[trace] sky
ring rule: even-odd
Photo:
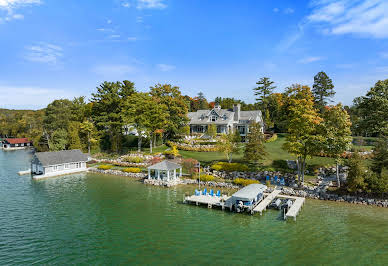
[[[259,78],[266,76],[275,82],[277,92],[282,92],[286,87],[296,83],[312,86],[314,74],[324,70],[333,81],[336,92],[334,101],[349,105],[355,97],[362,95],[379,80],[388,78],[388,0],[382,0],[245,0],[241,1],[231,0],[72,0],[0,0],[0,108],[25,109],[36,109],[44,107],[55,99],[76,97],[85,95],[88,99],[102,81],[132,80],[139,91],[146,91],[156,83],[169,83],[180,87],[184,95],[196,96],[201,90],[210,101],[217,97],[234,97],[250,103],[254,102],[253,88]]]

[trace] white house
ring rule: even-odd
[[[243,140],[249,131],[249,125],[254,122],[259,123],[264,131],[264,124],[261,111],[257,110],[251,111],[241,111],[241,105],[236,103],[232,109],[222,109],[220,105],[216,105],[212,110],[199,110],[195,112],[189,112],[188,116],[190,120],[189,124],[191,133],[206,133],[208,125],[213,124],[217,126],[217,133],[227,133],[238,129]]]
[[[87,171],[86,163],[88,160],[88,156],[79,150],[64,150],[66,151],[48,152],[36,152],[31,162],[31,173],[33,178],[41,178],[54,176],[73,173]]]

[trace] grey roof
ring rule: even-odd
[[[164,160],[166,161],[163,161],[148,167],[148,169],[153,170],[163,170],[161,171],[172,170],[182,168],[182,166],[176,163],[170,161]]]
[[[219,109],[215,108],[211,110],[199,110],[195,112],[190,112],[188,113],[188,117],[190,120],[189,124],[219,124],[217,125],[223,124],[227,124],[231,122],[237,122],[239,121],[234,121],[234,111],[225,109]],[[240,120],[244,120],[255,121],[258,117],[260,121],[261,119],[262,113],[258,110],[254,111],[240,111]],[[211,113],[211,112],[215,112],[220,118],[215,121],[209,121],[209,117]]]
[[[257,195],[264,192],[267,188],[268,187],[262,184],[251,184],[247,186],[234,193],[232,196],[233,198],[237,198],[243,200],[252,200],[257,197]]]
[[[42,165],[45,166],[55,165],[67,163],[84,162],[88,161],[88,156],[80,151],[81,150],[75,149],[77,150],[68,150],[53,152],[39,152],[35,153],[35,155]]]

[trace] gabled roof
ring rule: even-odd
[[[190,112],[188,113],[188,117],[190,120],[189,124],[226,124],[233,120],[233,118],[234,112],[225,109],[221,109],[217,110],[213,109],[211,110],[199,110],[195,112]],[[215,111],[220,118],[215,121],[208,121],[210,115],[213,110]],[[225,117],[227,119],[222,119]],[[203,118],[203,119],[200,118],[204,117]]]
[[[170,161],[164,160],[166,161],[163,161],[148,167],[148,169],[153,170],[160,170],[164,171],[169,170],[173,170],[177,169],[182,168],[182,166],[176,163]]]
[[[63,150],[65,151],[49,152],[39,152],[35,153],[35,155],[43,166],[46,166],[62,164],[67,163],[84,162],[88,161],[88,156],[80,151],[81,150]]]
[[[247,186],[234,193],[231,197],[236,198],[244,200],[251,200],[255,198],[259,193],[263,193],[267,188],[268,187],[262,184],[251,184]]]
[[[4,140],[6,141],[10,144],[16,144],[29,143],[31,142],[27,139],[29,138],[8,138]]]

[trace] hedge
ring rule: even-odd
[[[113,168],[115,166],[111,165],[101,165],[97,167],[98,169],[103,170],[108,170]]]
[[[140,163],[144,162],[144,158],[137,156],[127,156],[122,159],[122,160],[126,162],[133,163]]]
[[[237,179],[233,180],[233,183],[237,185],[247,186],[248,185],[256,183],[260,183],[256,180],[247,179],[241,178],[235,178]]]
[[[204,174],[206,175],[201,175],[200,177],[200,181],[206,182],[211,181],[215,180],[214,179],[214,176],[210,175],[208,175]]]
[[[121,170],[124,172],[129,173],[140,173],[141,171],[141,169],[139,168],[126,168]]]
[[[233,171],[241,172],[245,172],[249,170],[249,167],[246,165],[239,163],[231,163],[223,162],[219,162],[214,164],[210,167],[214,170],[218,171],[235,172]]]

